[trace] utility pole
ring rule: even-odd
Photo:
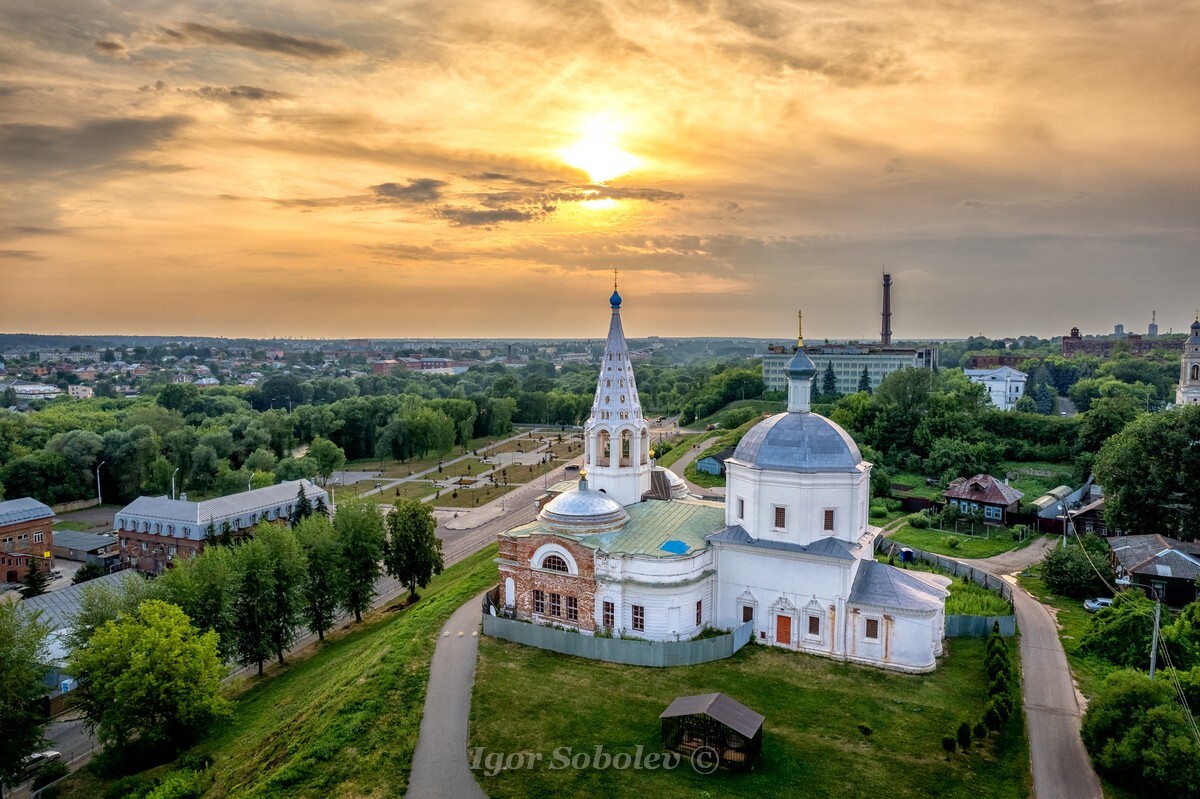
[[[1159,593],[1157,589],[1153,589],[1155,594],[1155,608],[1152,647],[1150,658],[1149,676],[1152,681],[1155,675],[1160,624],[1161,601],[1159,597]]]
[[[101,467],[106,464],[106,461],[102,461],[96,468],[96,478],[97,492],[98,504],[102,504],[101,488],[100,477],[99,472]]]

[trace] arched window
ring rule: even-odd
[[[1194,381],[1196,380],[1200,380],[1200,364],[1192,364],[1190,371],[1190,379]]]
[[[544,569],[559,572],[567,573],[569,570],[566,561],[561,557],[557,555],[549,555],[543,559],[541,566]]]

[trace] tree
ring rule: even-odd
[[[307,563],[305,554],[292,530],[277,524],[259,525],[255,540],[263,543],[267,550],[273,579],[273,589],[267,619],[267,635],[273,647],[280,665],[284,664],[284,652],[296,640],[296,629],[301,621],[304,604],[303,592],[307,576]]]
[[[179,384],[171,383],[161,388],[156,398],[156,403],[163,408],[177,411],[185,415],[190,413],[194,405],[199,398],[200,392],[196,386],[190,383]]]
[[[1080,651],[1093,654],[1118,666],[1139,669],[1148,669],[1149,665],[1153,631],[1153,604],[1140,590],[1118,593],[1111,608],[1103,608],[1096,613],[1087,631],[1080,640]]]
[[[233,605],[235,646],[238,662],[244,665],[257,664],[259,677],[263,675],[263,665],[273,652],[270,634],[271,621],[268,617],[274,602],[275,585],[271,554],[263,542],[256,538],[241,543],[234,552],[237,569],[237,589]]]
[[[415,596],[416,587],[425,587],[433,576],[441,573],[444,565],[442,555],[442,541],[436,534],[437,523],[431,506],[416,499],[405,499],[396,503],[386,520],[389,536],[385,546],[384,558],[387,572],[409,588],[411,595]]]
[[[314,438],[309,447],[308,456],[314,460],[317,466],[318,474],[322,477],[323,483],[327,482],[332,473],[342,467],[347,460],[344,451],[330,440],[319,436]]]
[[[273,472],[277,464],[277,459],[274,453],[268,449],[262,448],[258,448],[251,453],[244,461],[244,466],[252,471]]]
[[[822,376],[822,388],[821,392],[826,398],[831,398],[837,394],[837,381],[832,360],[827,363],[827,365]]]
[[[1200,539],[1200,501],[1195,500],[1195,486],[1200,484],[1200,411],[1200,405],[1192,405],[1161,413],[1142,414],[1105,442],[1096,460],[1094,469],[1098,484],[1105,486],[1106,520],[1111,530],[1142,534],[1163,534],[1187,540]]]
[[[211,446],[207,444],[199,444],[191,451],[190,458],[191,468],[189,477],[192,484],[201,489],[211,486],[222,464],[222,460]]]
[[[309,516],[313,513],[312,505],[305,492],[305,487],[302,482],[298,488],[297,498],[293,506],[293,510],[289,521],[291,525],[295,525]]]
[[[46,689],[42,681],[48,659],[47,640],[50,630],[49,626],[41,622],[39,613],[29,613],[16,601],[0,601],[0,786],[14,786],[21,780],[23,760],[42,746],[44,729],[48,720],[41,711],[39,701]]]
[[[858,383],[857,390],[870,395],[872,392],[871,380],[868,368],[865,364],[864,366]]]
[[[135,739],[150,745],[181,746],[200,724],[228,713],[228,703],[218,694],[224,669],[218,655],[218,635],[214,632],[199,632],[180,608],[159,600],[147,600],[133,613],[107,622],[93,634],[87,646],[70,654],[68,671],[79,678],[79,705],[101,741],[122,748]]]
[[[29,556],[28,561],[28,567],[25,575],[21,582],[22,586],[20,592],[23,598],[27,599],[44,594],[48,589],[50,578],[48,572],[42,568],[40,558]]]
[[[342,552],[341,564],[345,580],[345,607],[354,612],[357,623],[362,621],[362,612],[369,609],[376,594],[375,582],[380,572],[380,564],[386,538],[383,518],[374,503],[364,500],[351,500],[339,504],[332,523]]]
[[[278,461],[274,471],[278,480],[285,481],[304,479],[311,480],[317,476],[318,472],[316,463],[309,457],[298,458],[286,457]]]
[[[1148,675],[1133,671],[1116,671],[1109,675],[1096,695],[1089,703],[1081,725],[1081,737],[1099,773],[1141,797],[1196,796],[1200,788],[1200,748],[1182,708],[1172,690],[1172,679],[1149,680]],[[1181,683],[1194,685],[1198,674],[1194,668],[1191,673],[1179,675]]]
[[[1013,411],[1024,413],[1038,413],[1038,406],[1036,400],[1028,394],[1023,394],[1013,406]]]
[[[307,571],[302,589],[303,603],[302,616],[309,630],[318,634],[319,640],[324,640],[324,631],[330,630],[345,599],[345,576],[342,566],[342,555],[339,541],[335,535],[332,523],[325,513],[315,513],[295,526],[294,531],[307,560]]]
[[[116,583],[96,583],[85,585],[81,592],[79,609],[72,620],[66,636],[67,650],[75,651],[86,648],[94,632],[119,617],[132,615],[143,602],[150,599],[163,598],[164,591],[160,583],[148,579],[136,572],[128,572]]]
[[[77,570],[72,579],[72,585],[77,585],[97,578],[103,576],[107,573],[105,569],[101,564],[93,562],[89,562]]]
[[[1042,566],[1042,577],[1054,593],[1064,596],[1079,598],[1095,595],[1106,590],[1106,583],[1111,584],[1115,578],[1111,564],[1111,554],[1108,546],[1103,540],[1093,536],[1075,537],[1066,547],[1058,547],[1046,556]]]
[[[219,650],[223,660],[233,657],[236,651],[234,604],[238,586],[238,573],[234,550],[221,546],[206,546],[198,556],[177,560],[174,567],[163,574],[155,581],[165,594],[164,599],[180,606],[198,628],[216,632],[219,639]]]

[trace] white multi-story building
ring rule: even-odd
[[[806,348],[808,356],[818,370],[813,382],[820,390],[828,366],[832,363],[838,394],[857,393],[865,367],[872,391],[876,389],[885,377],[904,368],[932,368],[937,365],[938,352],[936,348],[920,349],[886,348],[850,345],[838,346],[829,345]],[[768,391],[782,391],[787,389],[786,367],[796,349],[773,344],[764,355],[762,369],[764,388]]]
[[[993,369],[964,369],[965,376],[972,382],[984,385],[987,390],[992,404],[1002,410],[1011,410],[1025,393],[1025,388],[1028,378],[1027,374],[1006,365]]]
[[[621,297],[613,292],[611,324],[591,417],[586,428],[583,478],[543,506],[536,521],[501,534],[499,560],[502,604],[516,617],[574,628],[585,634],[606,631],[655,640],[685,640],[708,627],[729,628],[751,621],[760,643],[914,673],[933,669],[942,646],[947,578],[893,568],[872,559],[878,529],[868,523],[871,467],[845,429],[810,410],[812,383],[819,370],[800,344],[787,363],[788,410],[763,420],[745,435],[728,461],[725,503],[692,499],[679,479],[652,464],[645,446],[645,427],[619,315]]]

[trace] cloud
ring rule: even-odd
[[[540,209],[532,208],[523,210],[516,208],[476,209],[446,206],[439,210],[439,215],[449,221],[451,225],[458,227],[491,227],[503,222],[527,222],[540,220],[553,211],[553,207]]]
[[[43,256],[33,251],[27,250],[20,250],[9,249],[5,250],[0,250],[0,258],[19,260],[37,261],[44,260]]]
[[[154,118],[117,118],[85,121],[75,126],[61,126],[25,123],[0,125],[0,173],[29,176],[52,176],[85,171],[99,173],[134,169],[177,170],[177,167],[155,167],[132,160],[144,151],[152,150],[171,137],[191,120],[187,117],[177,115]]]
[[[555,185],[561,185],[565,182],[558,180],[553,180],[541,181],[502,173],[490,172],[484,172],[479,174],[465,175],[467,179],[483,182],[505,182],[523,186],[536,187],[543,187]]]
[[[381,202],[398,202],[415,204],[430,203],[436,202],[441,199],[441,189],[448,185],[445,181],[427,178],[409,179],[407,185],[403,185],[392,182],[388,182],[371,186],[370,188]]]
[[[126,44],[117,37],[106,39],[98,40],[93,43],[97,50],[103,54],[114,57],[121,58],[128,58],[128,48]]]
[[[179,90],[210,100],[225,102],[252,101],[257,102],[290,99],[294,96],[287,93],[251,86],[234,86],[230,87],[210,86],[203,86],[192,90]]]
[[[340,59],[351,55],[353,51],[338,41],[288,35],[262,29],[246,27],[233,27],[223,28],[195,23],[185,23],[177,29],[162,27],[158,29],[160,43],[176,45],[211,44],[241,47],[260,52],[274,53],[309,60]]]

